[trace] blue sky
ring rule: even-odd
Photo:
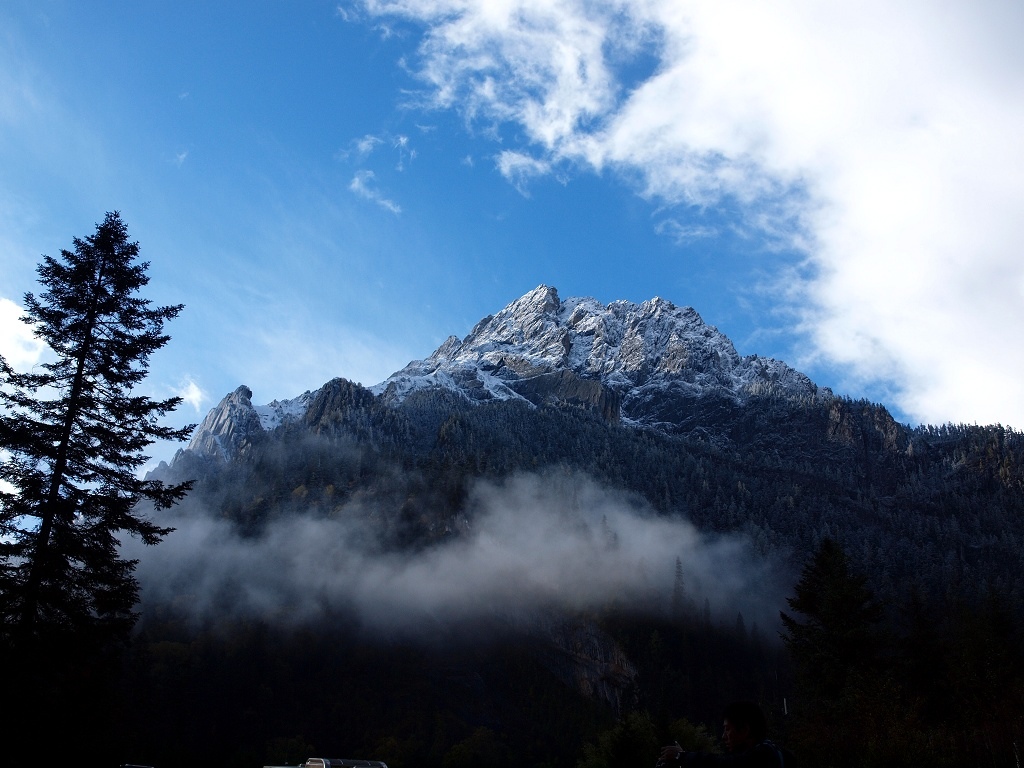
[[[55,255],[116,208],[152,266],[148,294],[155,302],[186,304],[146,383],[155,395],[186,394],[177,421],[195,421],[239,383],[252,387],[256,403],[294,396],[339,375],[370,385],[543,282],[564,295],[642,301],[657,296],[694,308],[733,339],[740,352],[780,357],[840,393],[882,401],[903,421],[1002,423],[1024,428],[1024,215],[1024,53],[1018,43],[1024,20],[1019,3],[870,2],[844,5],[648,0],[368,0],[364,2],[92,2],[6,0],[0,10],[0,353],[22,368],[39,357],[14,321],[41,254]]]

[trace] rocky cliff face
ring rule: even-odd
[[[194,433],[187,450],[193,456],[199,456],[221,461],[233,459],[248,443],[281,424],[302,418],[317,394],[309,392],[291,400],[275,400],[264,406],[253,406],[251,401],[253,393],[247,386],[242,385],[222,399],[220,403],[210,411]]]
[[[228,395],[213,409],[209,412],[194,434],[188,448],[193,453],[216,459],[227,460],[235,456],[244,442],[263,431],[259,415],[251,403],[252,391],[243,384]]]
[[[832,399],[831,393],[785,363],[756,355],[740,356],[729,339],[688,307],[681,308],[659,297],[639,304],[623,301],[604,305],[591,298],[560,299],[555,288],[542,285],[479,322],[464,339],[451,336],[429,357],[411,363],[368,391],[337,378],[317,391],[262,406],[251,405],[252,392],[243,385],[230,394],[202,421],[186,453],[192,458],[232,459],[250,441],[286,423],[301,423],[319,433],[338,421],[374,421],[387,420],[380,411],[401,407],[413,392],[445,391],[471,403],[518,400],[537,406],[575,407],[596,412],[611,423],[652,427],[675,433],[700,433],[712,424],[711,432],[737,420],[737,410],[752,398],[770,396],[785,400]]]
[[[563,618],[549,622],[539,630],[549,644],[541,659],[543,665],[565,684],[585,696],[604,702],[618,716],[636,703],[634,699],[637,670],[633,663],[614,640],[594,623],[578,619]]]
[[[432,388],[447,388],[474,402],[520,398],[537,405],[554,403],[594,409],[610,420],[654,426],[676,419],[665,403],[697,398],[725,398],[737,404],[753,396],[831,397],[831,393],[780,361],[752,356],[739,356],[729,338],[705,323],[693,308],[680,308],[659,297],[640,304],[618,301],[605,306],[591,298],[560,299],[555,288],[542,285],[479,323],[463,341],[452,336],[425,360],[415,361],[372,389],[390,403],[400,403],[414,391]]]

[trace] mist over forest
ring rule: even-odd
[[[132,682],[135,730],[159,753],[192,754],[214,737],[175,747],[155,724],[172,716],[154,690],[196,691],[209,704],[188,723],[216,722],[237,735],[235,753],[218,743],[219,754],[287,754],[292,762],[316,750],[388,760],[389,765],[505,765],[525,761],[594,768],[644,761],[667,739],[712,749],[720,708],[733,699],[753,699],[767,712],[775,736],[817,764],[861,765],[865,759],[908,765],[1011,764],[1021,720],[1022,554],[1022,437],[1005,427],[902,427],[875,404],[841,399],[802,402],[765,395],[742,407],[705,401],[693,419],[700,429],[676,435],[619,425],[586,408],[466,403],[444,392],[423,392],[395,407],[341,378],[324,385],[300,421],[219,437],[233,452],[215,459],[185,451],[155,475],[167,480],[199,479],[187,499],[150,517],[176,529],[155,549],[126,539],[123,553],[137,559],[141,590]],[[249,692],[248,720],[231,715],[224,688]],[[327,707],[303,707],[310,690]]]
[[[1024,721],[1024,437],[1004,426],[901,426],[881,405],[834,396],[780,363],[738,357],[692,313],[660,302],[644,306],[654,320],[688,327],[699,356],[679,344],[658,359],[664,370],[635,391],[528,360],[480,360],[451,374],[458,386],[371,390],[339,377],[283,406],[266,427],[245,385],[228,394],[200,425],[188,447],[143,479],[126,470],[117,477],[137,495],[83,497],[78,515],[50,516],[63,563],[88,562],[60,578],[24,579],[12,594],[8,664],[27,701],[16,720],[26,747],[59,723],[63,755],[147,765],[293,765],[315,754],[385,760],[390,768],[536,765],[551,768],[613,768],[652,760],[664,742],[714,752],[723,707],[735,700],[755,701],[767,715],[771,735],[811,765],[989,765],[1013,767]],[[561,349],[557,293],[542,286],[517,304],[544,349]],[[34,451],[47,452],[25,420],[4,422]],[[6,470],[30,491],[41,486],[16,460]],[[483,379],[510,398],[481,396]],[[32,621],[46,621],[47,634],[32,635]],[[82,431],[83,456],[94,433]]]
[[[483,619],[528,624],[531,615],[562,611],[591,611],[615,606],[656,616],[668,614],[674,594],[695,606],[707,602],[716,619],[734,621],[738,612],[775,635],[792,572],[783,575],[740,534],[702,534],[686,518],[659,516],[642,497],[605,487],[579,472],[551,471],[537,474],[519,473],[500,480],[473,480],[468,490],[457,531],[430,546],[408,549],[388,548],[377,525],[385,514],[368,499],[353,499],[325,514],[298,508],[285,514],[269,514],[270,522],[248,535],[199,501],[187,500],[159,517],[160,524],[176,528],[155,550],[128,539],[123,547],[126,556],[139,559],[137,573],[142,586],[141,608],[175,600],[195,620],[232,617],[258,619],[281,625],[311,625],[331,614],[350,613],[356,626],[366,631],[418,635]]]

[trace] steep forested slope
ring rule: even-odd
[[[559,465],[586,473],[605,485],[638,493],[660,514],[686,517],[704,531],[742,531],[762,554],[800,564],[825,536],[840,540],[880,593],[894,598],[911,583],[934,598],[951,591],[973,600],[994,589],[1019,606],[1024,589],[1024,444],[1020,434],[1001,427],[951,426],[910,429],[894,422],[882,406],[837,398],[802,402],[763,396],[739,406],[727,399],[700,403],[703,434],[682,436],[613,424],[590,409],[563,407],[533,407],[517,401],[470,405],[446,391],[420,392],[393,409],[356,384],[336,379],[320,391],[303,419],[244,439],[232,461],[213,462],[184,453],[167,474],[203,476],[191,502],[214,508],[244,529],[256,530],[270,519],[294,513],[331,515],[358,498],[371,501],[382,534],[392,547],[421,546],[459,531],[472,511],[465,507],[467,487],[478,478],[498,478]]]

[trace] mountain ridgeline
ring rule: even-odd
[[[907,426],[897,423],[882,405],[837,396],[780,361],[738,354],[730,341],[691,310],[657,298],[640,304],[559,298],[554,288],[541,286],[478,324],[463,341],[452,336],[426,360],[415,361],[371,389],[339,378],[294,399],[253,407],[249,388],[239,387],[210,412],[186,449],[154,474],[164,479],[200,478],[193,496],[241,529],[254,534],[271,521],[294,514],[367,514],[387,549],[426,548],[473,526],[468,494],[475,482],[555,469],[579,472],[607,487],[636,494],[660,515],[689,519],[702,533],[741,533],[762,556],[798,568],[824,537],[837,539],[877,593],[895,599],[912,589],[926,595],[977,600],[995,591],[1017,606],[1024,604],[1024,441],[1019,433],[1000,426]]]
[[[662,742],[707,747],[722,708],[731,699],[757,699],[777,736],[813,765],[1012,765],[1024,710],[1020,623],[1024,617],[1024,447],[1020,433],[998,426],[904,427],[880,405],[838,397],[780,361],[738,354],[730,341],[691,310],[657,299],[640,304],[561,298],[543,285],[373,388],[339,378],[294,398],[253,406],[251,390],[241,385],[209,413],[185,450],[153,473],[162,480],[196,480],[193,491],[161,523],[177,528],[155,551],[137,552],[142,616],[120,684],[125,693],[116,723],[123,748],[149,764],[293,764],[317,752],[372,756],[393,766],[603,768],[652,763]],[[779,643],[780,610],[799,613],[784,628],[809,641]]]

